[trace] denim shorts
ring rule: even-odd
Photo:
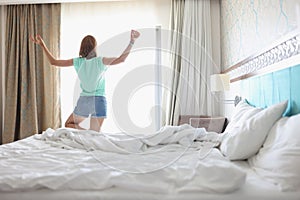
[[[77,102],[77,104],[73,112],[76,115],[88,118],[90,114],[92,116],[90,117],[106,118],[107,114],[107,105],[106,98],[103,96],[80,96],[80,97]]]

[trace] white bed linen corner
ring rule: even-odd
[[[228,193],[239,189],[244,183],[246,176],[245,172],[237,167],[221,154],[219,150],[213,147],[219,144],[221,138],[215,133],[206,133],[204,129],[195,129],[188,125],[173,127],[164,127],[156,134],[133,137],[123,134],[100,134],[89,131],[79,131],[72,129],[47,130],[41,135],[37,135],[9,144],[1,145],[0,174],[0,189],[1,200],[3,195],[10,195],[15,192],[28,193],[44,189],[57,192],[65,190],[71,191],[105,191],[110,188],[116,188],[134,192],[143,192],[151,194],[171,195],[189,192],[220,193]]]
[[[267,180],[276,185],[283,191],[300,191],[300,114],[289,117],[284,117],[277,121],[270,131],[263,146],[257,154],[249,159],[249,164],[256,172],[258,174]]]

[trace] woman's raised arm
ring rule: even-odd
[[[139,31],[131,30],[131,33],[130,42],[126,48],[123,52],[119,57],[103,57],[102,62],[106,65],[115,65],[124,62],[128,56],[133,45],[135,41],[140,35]]]
[[[73,59],[64,60],[60,60],[55,58],[54,57],[48,49],[43,40],[41,36],[40,35],[36,35],[35,39],[32,35],[30,38],[32,42],[33,41],[36,44],[40,45],[42,47],[43,51],[46,55],[48,59],[51,64],[59,67],[65,67],[72,66],[73,64]]]

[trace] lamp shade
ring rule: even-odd
[[[230,79],[228,74],[214,74],[210,76],[211,87],[211,91],[222,91],[229,90],[230,88]]]

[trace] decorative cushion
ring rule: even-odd
[[[198,128],[202,127],[206,129],[206,131],[211,132],[221,133],[222,132],[224,128],[224,124],[226,123],[226,118],[224,117],[214,117],[210,118],[190,118],[190,125],[194,127]]]
[[[224,129],[227,122],[227,118],[225,117],[218,116],[214,117],[201,115],[180,115],[178,124],[180,125],[185,124],[189,124],[194,127],[197,128],[204,128],[209,132],[215,132],[219,133],[223,132]]]

